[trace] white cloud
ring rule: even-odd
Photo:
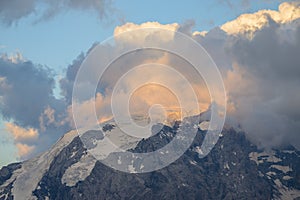
[[[26,60],[21,53],[17,51],[16,53],[10,55],[4,54],[0,55],[0,58],[6,61],[16,64],[23,62],[27,61]]]
[[[204,37],[205,37],[208,32],[209,31],[204,31],[198,32],[200,31],[195,31],[195,33],[194,31],[192,35],[195,36],[199,36],[197,35]]]
[[[239,34],[245,34],[249,36],[251,38],[256,31],[266,26],[270,23],[270,19],[274,21],[275,23],[279,24],[283,24],[291,22],[295,20],[296,19],[300,18],[300,6],[299,8],[300,3],[294,2],[284,2],[279,6],[279,10],[278,11],[270,10],[261,10],[255,13],[247,14],[243,14],[236,19],[232,20],[233,21],[228,22],[221,26],[221,29],[227,33],[230,34],[234,35]]]
[[[181,26],[180,25],[176,23],[170,24],[161,24],[158,22],[146,22],[141,24],[127,23],[123,25],[115,27],[114,34],[115,36],[124,32],[129,31],[135,30],[143,28],[156,28],[165,29],[173,31],[179,30],[177,29]],[[145,38],[145,35],[144,35],[139,36]],[[151,33],[152,32],[148,33],[151,34]]]
[[[176,23],[163,25],[157,22],[146,22],[141,24],[127,23],[121,26],[117,26],[114,31],[114,37],[120,42],[131,44],[143,44],[149,42],[167,42],[173,40],[174,35],[170,34],[165,34],[165,32],[161,31],[160,30],[160,29],[164,29],[172,31],[176,31],[179,29],[180,25]],[[139,29],[139,31],[137,32],[133,32],[130,34],[120,34],[128,31],[132,31],[136,30]],[[145,29],[147,30],[142,30],[140,29]]]

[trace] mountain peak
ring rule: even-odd
[[[268,151],[260,150],[246,138],[244,132],[238,132],[232,128],[226,128],[212,151],[205,157],[201,158],[202,151],[201,146],[207,131],[199,125],[196,137],[188,150],[177,160],[165,168],[148,173],[134,174],[126,173],[115,170],[96,160],[86,148],[81,138],[86,135],[86,139],[94,137],[101,142],[104,134],[128,151],[138,153],[151,152],[160,149],[174,139],[181,125],[177,121],[173,126],[163,125],[158,125],[159,131],[150,137],[131,141],[132,137],[123,134],[112,120],[101,125],[102,130],[92,130],[85,133],[80,138],[74,130],[64,136],[48,151],[33,159],[2,168],[0,172],[0,199],[116,199],[151,199],[155,198],[162,199],[270,199],[282,198],[286,199],[300,197],[300,183],[299,179],[300,153],[292,148]],[[134,163],[130,166],[133,171],[138,167],[142,168],[146,166]],[[127,162],[120,158],[116,161],[121,165]],[[107,154],[103,159],[113,155]]]

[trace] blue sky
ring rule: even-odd
[[[66,68],[68,64],[82,52],[86,52],[94,42],[103,40],[112,35],[115,26],[122,24],[124,22],[142,23],[148,21],[157,21],[163,24],[178,22],[176,23],[182,23],[188,20],[195,20],[195,30],[201,31],[213,28],[235,18],[239,15],[246,12],[253,12],[262,9],[277,9],[280,1],[272,1],[272,3],[265,1],[260,1],[250,5],[250,7],[244,7],[240,1],[232,5],[223,1],[202,1],[192,0],[187,3],[184,1],[161,1],[157,0],[147,1],[131,0],[129,4],[128,1],[119,1],[114,2],[115,11],[105,21],[100,21],[95,14],[81,11],[70,11],[58,15],[51,19],[34,24],[34,14],[22,19],[16,24],[9,27],[1,24],[0,29],[1,34],[0,41],[0,53],[6,53],[10,54],[15,52],[20,51],[24,57],[36,63],[49,66],[59,72]]]
[[[103,40],[112,35],[115,26],[128,22],[132,22],[138,24],[149,21],[157,21],[162,24],[173,23],[183,23],[187,20],[195,20],[195,25],[194,29],[198,31],[209,30],[226,22],[234,19],[239,15],[246,12],[254,12],[261,9],[277,9],[280,1],[257,1],[250,5],[241,3],[246,1],[235,1],[233,4],[228,1],[215,0],[213,1],[201,1],[197,0],[183,1],[163,1],[159,0],[143,1],[138,0],[124,1],[118,0],[113,3],[114,11],[105,20],[100,20],[95,13],[91,12],[77,11],[68,11],[57,15],[53,18],[35,23],[35,15],[32,14],[20,20],[11,26],[0,24],[0,54],[8,53],[8,55],[19,52],[27,59],[39,64],[47,66],[52,69],[59,75],[63,75],[65,69],[81,52],[85,52],[91,47],[94,42]],[[7,134],[2,121],[0,121],[0,137],[1,149],[5,151],[5,157],[0,158],[0,166],[6,164],[15,160],[16,151],[12,141]]]

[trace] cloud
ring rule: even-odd
[[[247,132],[247,136],[256,144],[261,147],[277,147],[282,145],[293,144],[300,149],[300,137],[296,130],[300,129],[300,113],[297,109],[300,105],[299,57],[298,55],[300,44],[300,3],[284,3],[279,6],[279,11],[264,10],[251,14],[245,14],[232,21],[227,23],[219,28],[215,28],[204,35],[196,34],[192,36],[206,48],[220,68],[225,81],[228,98],[228,105],[227,122],[233,125],[238,124]]]
[[[299,66],[300,60],[296,52],[300,52],[299,10],[299,5],[295,3],[284,3],[279,6],[279,11],[262,11],[252,14],[246,14],[250,21],[244,21],[245,15],[241,16],[235,21],[226,23],[225,25],[204,33],[192,32],[193,23],[190,21],[182,25],[176,24],[162,25],[156,22],[149,22],[138,25],[130,23],[116,28],[115,37],[120,33],[143,27],[160,27],[182,32],[192,37],[205,47],[219,67],[225,82],[228,95],[228,118],[227,122],[234,126],[239,125],[247,132],[247,137],[261,147],[271,147],[292,144],[299,147],[300,138],[296,131],[300,128],[300,115],[296,108],[300,106],[299,75]],[[109,85],[114,85],[118,76],[129,68],[123,67],[124,63],[129,66],[136,64],[132,60],[142,63],[153,62],[172,65],[183,74],[192,74],[186,71],[189,65],[169,55],[157,54],[147,58],[141,53],[122,61],[122,68],[117,62],[114,69],[106,73],[103,82],[106,88],[98,91],[103,95],[102,99],[110,95],[111,91]],[[144,42],[156,42],[157,37],[163,38],[164,43],[172,41],[172,37],[163,36],[156,32],[134,35],[129,38],[118,38],[123,45],[132,45]],[[142,95],[138,95],[133,99],[135,107],[145,109],[149,105],[158,102],[153,93],[153,87],[144,88]],[[156,79],[163,78],[173,83],[176,87],[180,88],[180,83],[163,73],[156,73]],[[198,94],[207,89],[203,83],[200,81],[193,84],[194,89],[198,89]],[[204,93],[200,98],[204,107],[210,104],[209,95]],[[133,85],[140,80],[131,77],[126,80],[126,85]],[[146,76],[151,74],[151,69],[142,72]],[[196,80],[200,77],[190,77],[190,80]],[[116,54],[108,49],[109,54]],[[110,109],[102,109],[101,113]],[[109,114],[104,117],[109,118]],[[232,31],[229,27],[233,27]]]
[[[232,10],[236,12],[240,12],[241,11],[245,13],[247,11],[254,7],[255,9],[255,6],[254,5],[258,2],[247,0],[234,0],[236,1],[230,0],[218,0],[218,3],[221,3],[225,5]],[[263,0],[260,2],[265,3],[276,3],[289,2],[293,2],[293,0]]]
[[[29,155],[34,151],[35,147],[36,146],[30,146],[26,144],[18,143],[16,145],[18,151],[18,155],[20,159],[26,158]]]
[[[72,95],[73,85],[78,71],[81,65],[86,57],[86,55],[90,53],[98,43],[94,43],[86,53],[80,53],[73,61],[68,67],[67,65],[66,73],[64,77],[59,81],[59,85],[61,89],[61,96],[63,96],[65,101],[66,101],[67,105],[71,104],[72,100]],[[107,46],[106,47],[104,52],[107,52],[108,56],[110,53]]]
[[[33,12],[34,12],[35,8],[35,0],[27,0],[23,1],[13,0],[11,1],[1,1],[0,4],[0,15],[2,22],[3,22],[8,25],[11,25],[13,22],[18,20],[22,18],[23,17],[27,16]]]
[[[7,132],[11,134],[13,137],[13,141],[17,149],[17,158],[21,160],[28,158],[29,158],[34,151],[36,147],[34,144],[38,141],[39,134],[37,129],[31,128],[26,128],[28,129],[19,126],[13,123],[7,123],[5,124]]]
[[[12,123],[6,123],[5,125],[8,132],[9,132],[13,135],[14,139],[14,141],[18,142],[22,141],[26,141],[30,140],[34,141],[38,139],[38,130],[31,128],[26,129],[16,125]]]
[[[300,17],[300,6],[299,8],[300,3],[298,2],[293,2],[291,3],[285,2],[281,4],[280,3],[279,9],[278,11],[270,10],[261,10],[255,13],[247,14],[243,14],[238,17],[238,18],[226,23],[220,27],[222,30],[231,35],[236,34],[249,35],[247,36],[252,37],[253,33],[254,33],[264,27],[269,25],[269,23],[273,21],[278,24],[285,24],[291,22]]]
[[[91,59],[92,70],[84,76],[81,86],[87,86],[86,83],[98,84],[99,60],[105,62],[113,57],[118,56],[121,48],[137,45],[146,42],[153,43],[157,42],[172,43],[174,35],[166,35],[159,31],[145,32],[127,37],[117,37],[121,33],[139,28],[154,27],[177,31],[187,34],[204,46],[219,67],[225,83],[228,96],[228,117],[227,123],[234,125],[238,124],[247,132],[247,136],[260,147],[273,147],[291,143],[299,147],[300,138],[296,130],[300,130],[300,115],[298,109],[300,100],[299,81],[300,73],[299,68],[300,36],[299,5],[294,3],[285,3],[280,6],[279,11],[260,11],[256,13],[247,15],[251,21],[245,21],[243,16],[207,32],[192,32],[194,23],[190,20],[183,24],[168,24],[164,25],[157,22],[149,22],[141,24],[129,23],[116,27],[114,34],[116,49],[108,45],[97,46],[100,57]],[[87,52],[79,55],[67,68],[65,77],[60,80],[60,86],[62,90],[63,99],[56,99],[53,94],[53,90],[55,82],[51,70],[24,59],[20,53],[12,56],[3,55],[0,59],[0,112],[4,119],[10,122],[8,125],[22,156],[34,154],[47,148],[62,134],[74,127],[72,104],[72,92],[75,79],[81,65],[88,54],[96,49],[96,43]],[[189,64],[175,55],[150,50],[146,52],[137,51],[113,63],[110,69],[106,71],[98,86],[95,99],[85,99],[78,103],[78,111],[86,120],[95,111],[90,109],[92,105],[96,104],[98,122],[111,118],[110,106],[113,89],[119,78],[134,65],[156,63],[169,65],[175,68],[189,80],[198,98],[201,110],[205,110],[210,105],[210,98],[205,83],[201,77],[194,72]],[[169,105],[170,114],[176,114],[177,101],[173,95],[166,95],[169,91],[156,85],[150,85],[136,91],[131,100],[133,113],[139,111],[145,113],[151,104],[157,103]],[[143,78],[149,79],[163,80],[167,83],[173,84],[187,100],[192,99],[189,92],[185,89],[187,85],[164,71],[157,73],[150,67],[148,69],[138,70],[123,80],[123,91],[128,91]],[[123,93],[119,92],[118,96],[121,101]],[[80,8],[83,3],[77,3]],[[119,105],[123,105],[120,100]]]
[[[83,102],[78,103],[74,102],[73,105],[68,106],[69,120],[70,124],[71,123],[72,127],[87,127],[90,126],[92,127],[96,124],[92,124],[96,121],[94,119],[95,115],[95,111],[102,114],[97,117],[100,117],[96,120],[100,123],[112,118],[112,114],[110,110],[111,103],[111,99],[108,97],[104,97],[101,93],[97,93],[94,99],[90,99]],[[76,126],[75,125],[73,119],[73,115],[75,115],[80,116],[79,120],[76,121]],[[72,106],[76,107],[75,108],[74,110]]]
[[[235,114],[246,131],[252,134],[252,139],[256,140],[264,146],[276,146],[284,144],[292,143],[299,146],[300,137],[295,130],[299,130],[300,126],[300,113],[296,110],[300,105],[300,91],[299,87],[300,83],[300,73],[299,66],[300,60],[297,52],[300,52],[300,24],[298,19],[290,24],[279,24],[274,22],[258,31],[251,40],[246,39],[241,37],[236,39],[231,45],[230,49],[233,61],[238,66],[228,73],[228,82],[236,81],[235,77],[240,73],[243,77],[241,81],[243,86],[234,83],[229,89],[231,100],[236,107],[237,112]],[[292,37],[285,38],[287,33]],[[243,87],[244,89],[238,87]]]
[[[299,112],[296,108],[300,106],[299,95],[299,65],[300,61],[297,52],[300,52],[299,46],[300,28],[300,17],[299,13],[300,7],[300,3],[284,3],[279,6],[279,11],[262,11],[252,14],[243,15],[232,22],[225,23],[233,26],[227,26],[228,30],[222,30],[223,26],[215,28],[203,34],[199,34],[199,32],[189,33],[192,37],[205,47],[219,67],[225,82],[228,100],[227,123],[233,126],[241,126],[243,130],[247,132],[247,137],[260,147],[265,147],[269,148],[283,145],[292,144],[300,149],[300,137],[295,130],[299,130],[300,127]]]
[[[164,25],[157,22],[149,22],[141,24],[128,23],[115,28],[114,36],[118,44],[132,46],[145,42],[172,42],[172,35],[163,35],[158,31],[146,32],[128,37],[117,37],[121,33],[139,28],[156,27],[176,31],[180,31],[192,37],[205,47],[219,67],[225,82],[228,95],[228,123],[234,125],[238,124],[246,131],[249,138],[258,145],[262,147],[271,147],[285,145],[291,143],[298,147],[300,139],[296,131],[300,129],[300,114],[298,110],[300,100],[299,81],[300,74],[299,67],[300,60],[298,55],[300,44],[300,8],[298,3],[284,3],[279,6],[279,11],[262,10],[252,14],[243,15],[232,21],[205,33],[192,33],[193,21],[189,21],[181,25],[176,23]],[[201,77],[190,76],[189,65],[176,57],[169,54],[153,52],[142,53],[138,52],[132,55],[128,55],[127,59],[115,63],[111,70],[107,71],[102,81],[103,88],[98,88],[96,102],[99,118],[110,118],[109,106],[112,89],[119,77],[131,67],[142,63],[146,64],[152,62],[170,65],[186,76],[191,82],[194,89],[198,90],[197,94],[202,104],[202,108],[208,107],[210,100],[206,87]],[[81,54],[68,68],[66,78],[61,83],[66,99],[70,101],[72,87],[78,70],[86,55]],[[137,108],[147,108],[147,106],[156,102],[162,102],[153,93],[153,85],[141,91],[142,95],[138,95],[139,91],[136,93],[137,97],[132,100]],[[184,91],[185,86],[182,82],[175,80],[166,73],[155,73],[155,79],[163,79],[167,82],[173,83],[175,87],[181,88],[182,93],[189,98],[188,94]],[[100,60],[104,60],[119,54],[109,46],[100,46],[101,56]],[[124,91],[128,90],[140,80],[136,78],[128,77],[125,81]],[[87,80],[98,80],[95,76],[97,68],[95,64],[94,71],[86,75]],[[150,79],[153,73],[149,67],[149,71],[144,70],[142,74]],[[92,102],[88,99],[83,104],[82,111],[87,110],[83,107]],[[164,91],[156,88],[156,92]],[[167,102],[174,102],[170,98]],[[176,105],[175,101],[172,106]]]
[[[23,147],[33,154],[40,152],[46,149],[64,133],[68,130],[71,130],[67,120],[67,105],[64,100],[56,99],[53,94],[54,83],[54,75],[50,69],[33,63],[24,59],[20,53],[16,53],[18,54],[10,56],[4,55],[0,56],[0,113],[3,119],[8,122],[5,126],[12,136],[15,144],[21,143]],[[28,148],[32,146],[36,148]]]
[[[117,42],[121,42],[126,44],[127,45],[131,44],[134,45],[141,44],[149,42],[153,43],[158,42],[167,42],[173,40],[174,35],[169,34],[165,34],[164,32],[158,30],[160,29],[164,29],[172,31],[177,31],[180,27],[178,23],[168,24],[164,25],[157,22],[146,22],[141,24],[127,23],[121,26],[117,26],[114,31],[114,38],[117,39]],[[132,32],[129,37],[129,34],[120,34],[129,31],[133,31],[141,28],[146,30],[144,31]]]
[[[121,76],[127,73],[127,75],[122,81],[120,90],[116,98],[121,107],[126,108],[128,102],[123,101],[126,94],[142,82],[163,83],[166,85],[172,85],[173,93],[180,96],[185,103],[184,115],[193,113],[198,115],[199,111],[195,104],[193,97],[194,93],[189,92],[190,84],[195,89],[197,98],[200,102],[200,109],[203,110],[207,109],[210,103],[208,91],[202,78],[197,72],[193,71],[191,65],[180,57],[164,51],[151,50],[143,51],[135,51],[117,60],[111,64],[109,69],[104,72],[99,84],[97,75],[101,69],[99,65],[99,61],[104,63],[111,58],[118,57],[121,49],[128,47],[136,48],[142,44],[149,43],[153,44],[158,43],[163,43],[168,44],[173,42],[175,33],[170,34],[160,30],[183,31],[189,32],[190,22],[182,26],[176,23],[163,25],[157,22],[147,22],[140,24],[129,23],[116,27],[114,34],[114,46],[103,44],[98,46],[92,50],[93,52],[89,57],[88,66],[90,70],[84,74],[81,72],[82,76],[76,84],[80,87],[85,88],[76,103],[77,113],[81,113],[82,120],[89,124],[90,119],[86,116],[93,112],[93,108],[87,108],[94,103],[94,97],[85,97],[88,86],[98,84],[96,102],[101,101],[101,108],[97,109],[97,115],[100,120],[110,118],[112,114],[110,107],[111,97],[115,85]],[[137,115],[142,114],[148,114],[148,108],[154,104],[163,104],[168,112],[168,115],[177,114],[179,106],[177,100],[173,98],[173,95],[162,95],[166,92],[164,87],[159,87],[153,84],[148,87],[143,87],[143,92],[136,93],[139,97],[134,98],[131,102],[135,109],[131,110],[133,114]],[[83,63],[84,55],[80,55],[68,68],[66,78],[61,80],[61,86],[64,88],[63,93],[68,95],[67,99],[70,100],[75,77],[81,63]],[[167,70],[159,69],[155,65],[150,63],[173,66],[177,70],[184,75],[188,82],[184,81],[173,73]],[[136,66],[144,64],[148,66],[132,71],[130,75],[127,72]],[[140,32],[129,32],[138,28]],[[75,114],[69,109],[70,115]]]
[[[14,119],[16,123],[22,126],[28,125],[34,127],[39,126],[36,120],[47,106],[49,102],[54,101],[52,92],[54,85],[54,80],[49,69],[34,65],[32,62],[23,60],[17,60],[14,58],[8,59],[3,56],[0,60],[0,76],[3,77],[2,86],[0,89],[0,95],[2,100],[0,106],[0,111],[3,117],[8,120],[10,119]]]
[[[21,19],[30,15],[34,15],[37,17],[37,21],[42,20],[53,18],[54,16],[67,10],[76,10],[91,11],[95,12],[100,19],[106,18],[109,13],[113,12],[112,4],[112,0],[89,0],[85,1],[77,0],[12,0],[8,1],[0,1],[0,19],[3,23],[7,25],[11,25],[16,22],[17,22]],[[42,10],[42,12],[39,11]]]

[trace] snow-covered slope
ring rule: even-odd
[[[75,130],[67,133],[62,137],[49,150],[35,158],[23,162],[20,166],[20,168],[14,171],[9,179],[4,182],[0,187],[0,199],[8,199],[9,195],[5,191],[10,187],[11,195],[16,199],[37,199],[31,193],[38,188],[38,184],[41,180],[43,176],[49,169],[51,164],[58,154],[73,141],[75,137],[78,137],[78,132]],[[86,152],[80,156],[79,161],[70,166],[66,171],[62,179],[62,183],[73,187],[77,182],[85,179],[91,172],[96,162],[96,160],[92,154],[97,156],[97,158],[102,157],[104,160],[109,154],[115,150],[110,147],[108,142],[101,139],[96,141],[97,144],[94,149],[90,149],[90,153]],[[134,138],[123,133],[116,125],[113,120],[111,120],[99,125],[100,128],[108,124],[114,127],[108,131],[103,131],[103,134],[107,134],[106,137],[124,150],[134,148],[141,139],[139,138]],[[97,155],[98,152],[97,148],[101,147],[103,155]],[[76,154],[76,145],[75,147],[70,158]],[[141,123],[145,120],[142,118]],[[106,152],[102,150],[106,148]]]
[[[12,188],[11,192],[15,199],[37,199],[32,196],[32,191],[34,191],[46,171],[48,170],[51,163],[55,157],[59,154],[61,150],[65,147],[73,140],[76,135],[77,137],[77,131],[71,131],[63,136],[50,150],[44,153],[37,157],[23,162],[20,168],[13,172],[11,178],[7,180],[4,184],[0,186],[0,192],[2,192],[8,185],[12,184]],[[7,194],[3,194],[2,197],[0,194],[0,199]]]

